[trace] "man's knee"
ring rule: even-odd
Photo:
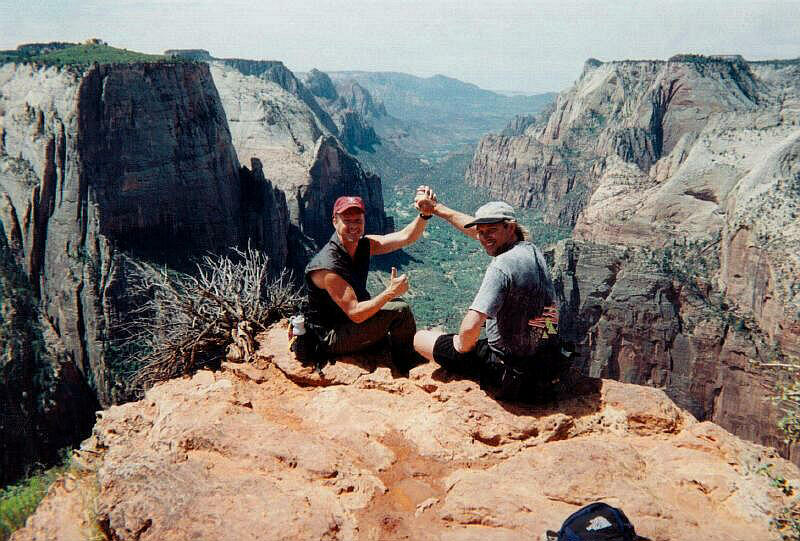
[[[400,300],[396,300],[388,303],[381,310],[386,310],[390,313],[391,327],[395,329],[402,328],[406,332],[413,334],[416,330],[416,323],[410,306],[407,302]]]
[[[426,330],[422,330],[415,333],[413,341],[414,347],[417,352],[429,360],[434,360],[433,351],[436,341],[443,333],[439,331]]]

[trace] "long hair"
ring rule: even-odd
[[[514,226],[514,232],[516,236],[517,241],[530,241],[530,234],[528,230],[517,222],[512,222]]]

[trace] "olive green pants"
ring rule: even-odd
[[[416,324],[409,305],[401,299],[396,299],[387,303],[374,315],[362,323],[347,322],[339,325],[325,335],[324,340],[330,353],[336,355],[359,352],[370,348],[387,339],[393,355],[406,355],[413,352],[413,338],[416,332]]]

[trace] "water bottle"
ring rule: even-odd
[[[294,352],[297,358],[301,362],[305,362],[309,355],[309,344],[307,344],[306,336],[305,319],[304,315],[300,314],[289,318],[290,330],[290,334],[293,338],[289,349]]]
[[[305,335],[306,331],[305,326],[305,319],[304,315],[300,314],[299,315],[293,316],[288,319],[292,327],[292,336],[300,336]]]

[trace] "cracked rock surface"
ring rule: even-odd
[[[277,326],[260,336],[261,347],[253,364],[225,364],[220,372],[201,371],[189,378],[166,382],[151,389],[143,400],[105,410],[78,457],[96,477],[96,516],[113,540],[252,539],[428,539],[461,540],[539,539],[546,529],[555,529],[577,507],[599,499],[623,508],[641,535],[657,540],[769,539],[769,516],[787,503],[756,468],[767,462],[788,479],[798,479],[799,470],[770,449],[742,441],[711,422],[698,422],[656,389],[600,379],[583,379],[546,407],[499,402],[472,381],[458,379],[430,363],[412,369],[408,378],[393,374],[389,366],[379,361],[342,359],[318,372],[298,364],[288,352],[285,327]],[[74,487],[69,491],[62,485],[53,489],[34,517],[12,539],[69,539],[85,522]]]

